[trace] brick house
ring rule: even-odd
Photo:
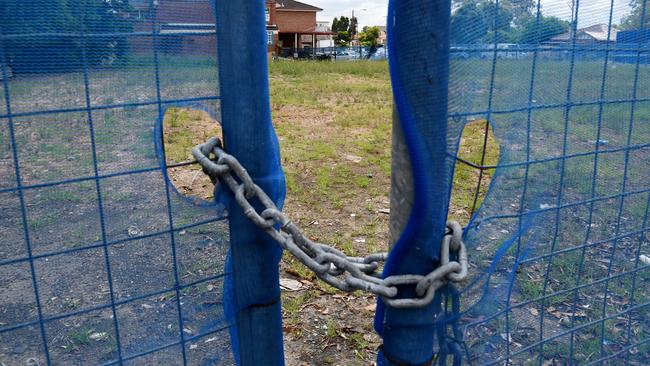
[[[318,12],[323,11],[320,8],[294,0],[266,0],[267,28],[269,43],[269,52],[276,52],[278,55],[282,49],[290,49],[317,48],[318,36],[325,36],[333,34],[329,31],[318,27],[316,16]]]
[[[148,33],[152,31],[154,18],[157,22],[156,31],[158,32],[161,52],[180,54],[216,54],[215,20],[214,11],[211,4],[212,0],[131,0],[131,4],[134,10],[130,16],[133,20],[135,32]],[[316,48],[318,36],[329,35],[333,33],[317,27],[316,14],[323,9],[293,0],[266,0],[266,15],[267,41],[269,56],[273,53],[279,54],[282,49]],[[131,47],[134,52],[150,52],[152,48],[152,40],[150,36],[131,37]]]

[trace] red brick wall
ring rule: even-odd
[[[211,6],[209,0],[197,2],[188,2],[169,0],[160,0],[160,4],[157,17],[160,23],[207,23],[214,24],[215,22],[214,11]]]
[[[159,24],[172,23],[192,23],[215,24],[214,10],[210,4],[210,0],[193,2],[189,2],[170,0],[160,0],[160,4],[156,9],[156,15]],[[216,35],[194,36],[172,36],[161,34],[158,38],[161,52],[165,53],[180,54],[195,54],[214,55],[216,52]],[[138,53],[153,53],[152,36],[130,37],[131,51]],[[149,33],[152,29],[151,20],[138,21],[135,25],[135,31]]]
[[[308,33],[314,31],[316,24],[316,12],[290,11],[284,11],[280,10],[275,13],[276,17],[275,19],[281,33],[288,33],[286,32],[297,33],[304,32]]]

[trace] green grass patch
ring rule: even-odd
[[[166,110],[163,120],[165,154],[168,164],[176,163],[186,161],[192,159],[191,152],[194,146],[205,141],[209,138],[215,136],[220,136],[220,130],[217,124],[212,121],[208,114],[203,111],[184,108],[170,108]]]
[[[459,161],[456,165],[451,200],[453,206],[461,209],[458,211],[451,210],[452,217],[466,223],[469,219],[469,215],[476,199],[476,205],[475,210],[479,208],[487,192],[491,178],[496,169],[488,169],[484,171],[477,197],[477,187],[480,171],[477,169]],[[499,159],[500,149],[493,132],[492,128],[488,129],[487,143],[484,156],[483,148],[486,130],[486,124],[484,120],[479,120],[467,124],[464,128],[459,149],[459,156],[463,159],[479,166],[493,166],[497,164]],[[463,218],[457,212],[465,213]]]

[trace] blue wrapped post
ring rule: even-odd
[[[248,171],[256,183],[265,190],[280,208],[285,194],[285,182],[280,163],[279,144],[272,126],[269,97],[268,70],[265,25],[265,9],[263,0],[249,1],[215,1],[221,96],[221,112],[225,146],[228,152],[236,157]],[[226,286],[226,306],[237,322],[231,335],[235,356],[239,365],[284,365],[278,264],[282,254],[281,248],[248,220],[231,196],[228,204],[231,244],[228,267],[232,274],[230,282]]]
[[[384,277],[401,274],[426,274],[436,267],[439,260],[440,245],[445,229],[454,162],[450,159],[447,138],[447,111],[449,68],[449,41],[451,0],[391,0],[389,5],[388,24],[388,50],[396,113],[394,120],[393,183],[391,198],[391,234],[394,244],[384,271]],[[400,309],[388,308],[379,300],[374,326],[385,341],[378,356],[378,364],[383,366],[412,365],[431,365],[435,363],[434,345],[436,330],[436,316],[441,310],[441,302],[439,294],[428,307],[417,309]],[[401,288],[398,297],[414,297],[414,288]]]

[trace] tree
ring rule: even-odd
[[[464,5],[460,6],[452,16],[451,21],[451,39],[453,43],[462,44],[469,44],[481,42],[506,42],[511,40],[513,31],[511,25],[513,20],[513,16],[510,11],[500,6],[497,9],[497,4],[492,1],[467,1]]]
[[[540,16],[539,23],[536,18],[531,18],[524,24],[519,42],[525,44],[539,44],[549,40],[554,36],[568,31],[570,27],[570,22],[559,19],[555,17],[550,17]]]
[[[513,21],[513,15],[509,10],[501,5],[497,8],[496,2],[490,1],[483,2],[478,5],[484,21],[487,26],[488,32],[496,33],[498,31],[506,32],[510,31],[511,25]]]
[[[376,26],[370,26],[372,27],[365,26],[359,36],[359,41],[361,45],[365,47],[369,47],[369,51],[367,54],[366,58],[369,59],[376,53],[378,44],[379,44],[378,40],[380,35],[380,29]]]
[[[533,12],[536,8],[537,0],[503,0],[500,4],[511,13],[513,18],[513,22],[516,27],[519,27],[526,23],[533,16]]]
[[[95,66],[109,60],[114,62],[122,60],[127,56],[128,42],[124,33],[131,31],[132,27],[127,18],[130,8],[127,0],[5,0],[0,3],[0,18],[3,19],[2,30],[4,34],[42,34],[37,38],[11,39],[6,42],[7,61],[13,72],[19,73],[61,72],[82,69],[85,60],[87,66]],[[80,34],[104,33],[108,35],[101,37],[79,37]]]
[[[359,41],[362,46],[369,47],[377,47],[380,33],[379,27],[375,26],[370,27],[366,26],[359,35]]]
[[[332,32],[347,32],[349,31],[350,19],[344,16],[341,16],[338,20],[335,18],[332,25]]]
[[[349,43],[352,38],[351,32],[352,26],[352,21],[356,22],[356,18],[351,19],[345,16],[341,16],[340,18],[334,18],[332,25],[332,32],[338,33],[334,36],[334,40],[336,45],[346,47]]]
[[[533,10],[536,8],[537,0],[499,0],[499,8],[507,11],[513,16],[512,20],[515,26],[520,26],[533,15]],[[495,0],[488,1],[484,0],[452,0],[453,4],[455,8],[458,8],[469,5],[479,5],[489,2],[495,3]]]
[[[358,22],[357,18],[353,16],[350,20],[349,23],[348,33],[353,40],[358,33]]]
[[[450,35],[452,43],[461,44],[470,44],[477,43],[487,32],[487,26],[483,20],[482,14],[476,3],[469,3],[462,6],[452,15],[451,22],[451,35]]]
[[[334,37],[334,41],[337,46],[346,47],[348,46],[351,39],[349,33],[346,31],[339,31]]]
[[[632,30],[641,29],[642,25],[641,18],[643,14],[643,5],[646,0],[630,0],[629,6],[632,10],[628,16],[624,18],[621,24],[621,29],[628,30]],[[645,16],[643,28],[647,30],[650,29],[650,3],[647,3],[645,11]]]

